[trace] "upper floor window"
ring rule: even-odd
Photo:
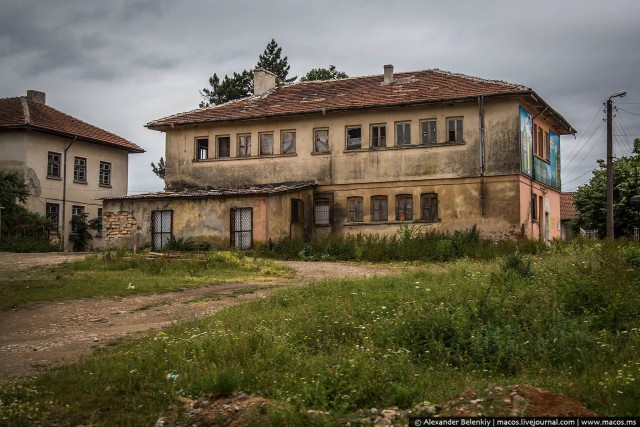
[[[371,221],[388,221],[388,201],[387,196],[373,196],[371,199]]]
[[[371,148],[379,148],[386,147],[386,125],[383,124],[379,125],[371,125]]]
[[[463,118],[448,118],[447,121],[447,125],[448,133],[447,142],[463,142]]]
[[[230,137],[228,136],[219,136],[221,137],[217,137],[217,157],[220,158],[229,158],[230,156]]]
[[[545,130],[544,135],[544,147],[543,158],[548,161],[550,160],[550,139],[549,132]]]
[[[61,154],[54,152],[48,152],[47,176],[47,177],[52,178],[60,178],[61,167],[60,169]]]
[[[315,129],[314,132],[314,153],[325,153],[329,152],[329,133],[328,129]]]
[[[199,160],[204,160],[208,158],[208,150],[209,146],[208,142],[208,138],[200,138],[196,139],[196,159]]]
[[[412,144],[411,143],[411,122],[400,122],[396,124],[396,146],[408,145]]]
[[[421,219],[425,221],[434,222],[438,222],[438,200],[437,193],[425,193],[421,195]]]
[[[74,181],[86,183],[87,181],[87,159],[80,157],[74,157]]]
[[[52,226],[56,229],[55,232],[59,226],[60,205],[56,203],[46,203],[46,210],[45,214],[47,219],[51,222]]]
[[[104,186],[111,186],[111,167],[112,167],[111,163],[102,161],[100,162],[99,181],[99,185]]]
[[[346,150],[357,150],[361,149],[362,145],[361,128],[360,126],[355,126],[351,127],[346,127]]]
[[[281,134],[281,154],[296,154],[296,131],[283,131]]]
[[[347,199],[348,209],[348,222],[363,222],[363,197],[350,197]]]
[[[397,195],[396,198],[396,220],[403,221],[409,221],[413,220],[413,195]]]
[[[260,149],[260,155],[273,155],[273,143],[274,139],[273,137],[273,133],[264,133],[259,135]]]
[[[251,156],[251,135],[239,135],[238,138],[237,157],[247,157]]]
[[[436,120],[425,120],[421,122],[421,144],[433,144],[437,143],[437,128],[436,124],[437,124]]]

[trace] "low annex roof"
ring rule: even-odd
[[[279,194],[308,189],[314,187],[316,182],[308,181],[306,182],[293,182],[266,184],[233,188],[218,188],[176,191],[168,191],[148,193],[136,195],[103,198],[102,200],[129,200],[152,199],[198,198],[218,198],[242,196],[267,195]]]
[[[77,138],[84,141],[106,145],[126,150],[132,153],[142,153],[146,151],[139,146],[119,136],[73,117],[44,104],[44,93],[39,93],[42,100],[38,102],[33,100],[29,96],[23,97],[4,98],[0,99],[0,128],[17,128],[37,130],[66,137]]]
[[[576,207],[574,203],[573,198],[576,192],[565,192],[560,194],[560,216],[561,220],[569,220],[577,218],[579,216],[579,212]]]
[[[385,83],[383,74],[379,75],[334,80],[303,82],[277,87],[261,95],[256,95],[218,105],[177,114],[149,122],[145,127],[162,131],[177,126],[229,121],[252,120],[310,114],[323,114],[340,111],[392,107],[468,100],[479,97],[510,96],[518,96],[529,97],[534,105],[541,104],[550,114],[555,115],[564,133],[571,133],[575,132],[565,119],[552,109],[531,89],[525,86],[497,80],[491,80],[434,69],[411,72],[395,73],[390,83]]]

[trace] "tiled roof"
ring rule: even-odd
[[[571,192],[567,192],[565,193],[561,193],[560,202],[560,216],[561,220],[570,219],[576,219],[579,215],[579,211],[577,210],[573,201],[573,197],[575,193]]]
[[[44,104],[32,101],[28,97],[0,98],[0,128],[29,128],[68,137],[75,137],[85,141],[102,144],[119,148],[135,153],[141,153],[146,151],[139,146],[119,136],[70,116]]]
[[[144,199],[163,199],[186,198],[218,198],[242,196],[278,194],[308,189],[313,187],[316,182],[292,182],[268,184],[249,186],[234,188],[216,188],[197,190],[169,191],[157,192],[126,196],[105,198],[102,200],[121,200]]]
[[[162,130],[172,126],[225,121],[248,120],[262,118],[309,114],[324,114],[334,111],[388,107],[470,99],[480,96],[523,95],[534,95],[532,89],[521,85],[457,74],[436,69],[412,72],[396,73],[392,84],[384,84],[384,75],[349,78],[337,80],[302,82],[275,88],[262,95],[249,97],[219,105],[178,114],[150,122],[146,126],[151,129]],[[563,126],[569,131],[570,125],[562,119]],[[541,99],[536,95],[535,100]]]

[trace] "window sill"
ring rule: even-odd
[[[192,163],[203,163],[216,162],[237,161],[252,160],[264,158],[275,158],[292,157],[296,157],[298,153],[294,153],[290,154],[277,154],[271,155],[249,156],[234,157],[216,158],[204,159],[200,160],[196,159],[192,160]]]
[[[545,163],[550,165],[551,163],[551,161],[547,159],[540,157],[539,156],[534,154],[534,158],[535,158]]]
[[[444,147],[463,146],[468,143],[464,142],[446,142],[425,144],[415,145],[408,145],[385,147],[374,147],[366,148],[355,150],[344,150],[343,153],[347,154],[347,153],[370,152],[391,151],[396,150],[419,149],[427,149],[439,147]]]
[[[314,226],[317,227],[325,227],[323,228],[331,227],[331,224],[320,224],[314,223]]]
[[[326,152],[312,152],[311,154],[312,156],[329,155],[332,153],[328,151]]]
[[[46,176],[47,179],[56,180],[61,181],[63,179],[59,176]]]
[[[85,179],[85,181],[76,180],[73,180],[73,183],[87,185],[88,183]]]
[[[112,185],[110,184],[99,184],[99,187],[104,188],[112,188]]]
[[[388,220],[386,221],[374,221],[352,222],[345,222],[343,225],[347,227],[362,226],[376,226],[389,225],[416,224],[435,224],[439,222],[439,221],[414,220],[403,221],[399,220]]]

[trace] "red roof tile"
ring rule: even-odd
[[[162,130],[172,126],[223,121],[231,121],[294,115],[327,113],[333,111],[387,107],[468,99],[480,96],[523,95],[534,95],[533,89],[520,85],[494,80],[490,80],[435,69],[394,74],[394,81],[390,84],[383,84],[384,75],[349,78],[338,80],[303,82],[277,87],[262,95],[249,97],[219,105],[178,114],[150,122],[146,126],[151,129]],[[556,113],[565,128],[570,133],[572,129],[568,123]]]
[[[560,204],[560,216],[561,220],[570,219],[576,219],[579,215],[579,211],[577,210],[573,201],[573,197],[575,193],[571,192],[567,192],[565,193],[561,193]]]
[[[76,137],[85,141],[102,144],[124,149],[130,152],[141,153],[146,151],[139,146],[119,136],[70,116],[44,104],[31,101],[26,97],[16,97],[0,99],[0,128],[30,128],[69,137]]]

